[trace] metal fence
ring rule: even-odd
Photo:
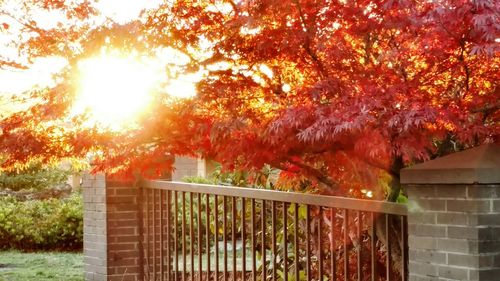
[[[140,233],[142,237],[140,262],[144,265],[141,272],[144,280],[251,280],[255,281],[278,280],[292,281],[299,280],[407,280],[407,235],[406,206],[394,203],[248,188],[183,183],[164,181],[143,181],[142,186]]]

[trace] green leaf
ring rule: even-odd
[[[307,207],[305,205],[301,205],[299,208],[299,214],[298,212],[299,218],[300,219],[305,219],[307,214]]]

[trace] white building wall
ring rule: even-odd
[[[175,169],[172,174],[172,181],[182,181],[183,178],[187,176],[194,176],[207,177],[207,165],[205,160],[200,158],[196,158],[180,156],[176,156],[174,165]]]

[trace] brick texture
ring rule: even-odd
[[[212,161],[200,158],[185,157],[179,156],[175,156],[175,169],[172,174],[171,177],[173,181],[182,181],[183,177],[198,176],[205,177],[209,175],[214,171],[215,167]],[[166,177],[170,178],[170,174]]]
[[[500,280],[500,185],[496,184],[448,185],[414,185],[407,185],[409,201],[408,215],[409,249],[409,270],[410,280],[416,281],[489,280]]]
[[[98,281],[107,279],[107,250],[106,252],[107,241],[106,200],[106,187],[104,175],[95,175],[85,174],[82,180],[84,208],[84,278],[88,281]]]
[[[108,243],[108,261],[108,280],[129,280],[133,281],[140,280],[140,259],[140,248],[139,244],[140,238],[139,226],[138,191],[131,182],[111,182],[107,181],[107,217],[108,231],[107,235]]]
[[[140,248],[139,243],[140,235],[139,228],[138,192],[131,182],[106,181],[105,175],[85,175],[83,179],[84,214],[84,277],[86,281],[108,280],[125,280],[136,281],[140,280]]]
[[[198,162],[203,160],[195,158],[187,157],[179,157],[179,156],[175,158],[175,169],[172,175],[172,179],[175,181],[181,181],[184,177],[191,176],[205,176],[204,174],[200,174],[199,164]]]

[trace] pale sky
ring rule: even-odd
[[[36,85],[50,85],[52,74],[57,72],[63,68],[66,63],[63,59],[57,58],[43,58],[35,61],[28,70],[6,70],[0,69],[0,95],[6,96],[7,95],[21,93],[28,90]],[[140,0],[130,0],[126,1],[120,0],[101,0],[96,3],[96,7],[103,15],[102,22],[105,18],[109,18],[118,23],[124,23],[131,19],[138,17],[142,9],[147,8],[153,8],[161,3],[161,0],[150,0],[146,1]],[[42,11],[35,16],[41,28],[50,28],[65,20],[65,16],[56,12]],[[14,38],[16,30],[14,23],[7,32],[0,33],[0,44],[1,48],[0,55],[6,57],[16,57],[16,49],[8,46],[7,45],[10,40]],[[10,1],[12,3],[12,12],[17,11],[16,4],[19,5],[18,1]],[[0,19],[9,22],[5,16],[0,16]],[[3,4],[9,6],[6,2]]]

